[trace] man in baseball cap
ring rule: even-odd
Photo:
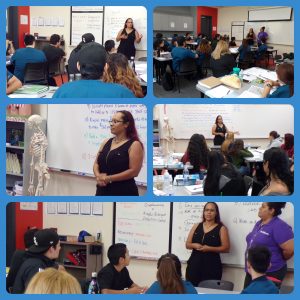
[[[31,278],[38,272],[50,267],[54,268],[58,268],[58,264],[54,261],[58,258],[60,249],[60,243],[58,234],[52,229],[43,229],[36,232],[33,238],[33,244],[28,250],[26,254],[27,257],[21,266],[18,272],[13,286],[12,293],[20,294],[24,292]]]
[[[82,47],[78,54],[78,61],[77,66],[80,71],[82,79],[64,84],[57,90],[53,96],[53,98],[132,98],[136,96],[126,87],[115,83],[106,83],[101,81],[103,73],[107,60],[107,52],[103,46],[95,42],[91,42],[86,46]]]

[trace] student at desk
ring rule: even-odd
[[[232,71],[236,63],[234,57],[229,50],[228,43],[222,40],[220,41],[219,41],[215,49],[212,53],[211,56],[210,65],[212,69],[213,75],[213,76],[217,77],[221,77],[230,74]]]
[[[262,97],[275,98],[288,98],[293,96],[294,92],[294,66],[291,64],[285,63],[279,65],[276,70],[278,81],[267,80],[264,86],[264,90],[262,94]],[[270,92],[273,87],[277,87],[277,88],[271,95]]]
[[[259,46],[256,53],[255,57],[256,59],[260,59],[263,58],[266,53],[268,48],[266,44],[266,39],[264,38],[262,38]]]
[[[241,46],[238,48],[239,56],[239,62],[243,62],[246,57],[248,53],[251,53],[251,49],[248,43],[248,40],[247,39],[243,39]]]

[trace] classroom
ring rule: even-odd
[[[108,264],[107,252],[110,246],[115,243],[125,243],[132,259],[126,263],[132,281],[144,289],[142,293],[151,291],[150,285],[156,280],[157,262],[161,255],[169,252],[175,254],[181,262],[183,278],[187,276],[192,277],[186,269],[188,259],[192,252],[186,249],[185,244],[189,240],[188,236],[193,225],[199,222],[209,222],[209,216],[205,212],[207,207],[217,205],[220,217],[229,242],[222,238],[221,244],[228,244],[221,254],[222,270],[221,275],[223,283],[231,286],[219,289],[201,284],[195,285],[197,293],[204,294],[239,294],[243,290],[245,273],[244,264],[245,250],[255,246],[246,243],[246,237],[252,230],[254,226],[267,218],[280,220],[280,226],[285,226],[290,233],[285,239],[288,243],[293,241],[294,215],[294,208],[291,202],[220,202],[216,203],[192,202],[91,202],[10,202],[7,207],[7,215],[6,222],[7,234],[6,253],[7,269],[12,266],[10,262],[15,249],[24,249],[25,234],[33,230],[36,243],[25,251],[32,253],[39,245],[39,231],[49,233],[50,228],[56,231],[60,242],[60,250],[55,257],[59,265],[63,265],[66,271],[77,279],[80,283],[83,293],[87,293],[86,285],[90,282],[92,273],[97,272],[100,289],[104,289],[99,282],[104,282],[99,272],[102,268]],[[293,290],[294,282],[294,262],[292,257],[293,251],[292,246],[290,258],[284,263],[288,265],[284,278],[281,282],[280,293],[289,293]],[[13,282],[18,281],[18,275],[12,280],[9,272],[7,286],[11,287]],[[128,293],[135,290],[116,288],[121,293]],[[266,207],[271,214],[264,215],[263,212]],[[37,293],[28,290],[24,293]],[[12,293],[17,286],[13,285]],[[205,269],[202,279],[206,276]],[[192,267],[188,261],[188,268]]]
[[[139,104],[11,104],[7,106],[6,117],[6,191],[8,195],[19,196],[94,196],[136,196],[145,194],[147,187],[147,109],[145,105]]]
[[[159,104],[154,107],[153,114],[153,188],[155,196],[204,196],[227,196],[292,195],[294,190],[294,109],[292,105],[257,104]]]
[[[213,6],[188,6],[166,7],[155,7],[153,15],[153,41],[154,95],[159,98],[281,98],[288,98],[293,96],[294,90],[294,12],[292,7],[282,6]]]
[[[143,98],[147,92],[147,12],[145,7],[139,6],[9,6],[6,12],[6,77],[7,84],[6,94],[13,98],[135,98]]]

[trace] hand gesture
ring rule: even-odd
[[[127,39],[128,37],[128,35],[127,34],[123,34],[119,37],[121,37],[121,39]]]

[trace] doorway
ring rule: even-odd
[[[210,41],[212,38],[212,16],[205,16],[201,15],[201,33],[206,35]]]

